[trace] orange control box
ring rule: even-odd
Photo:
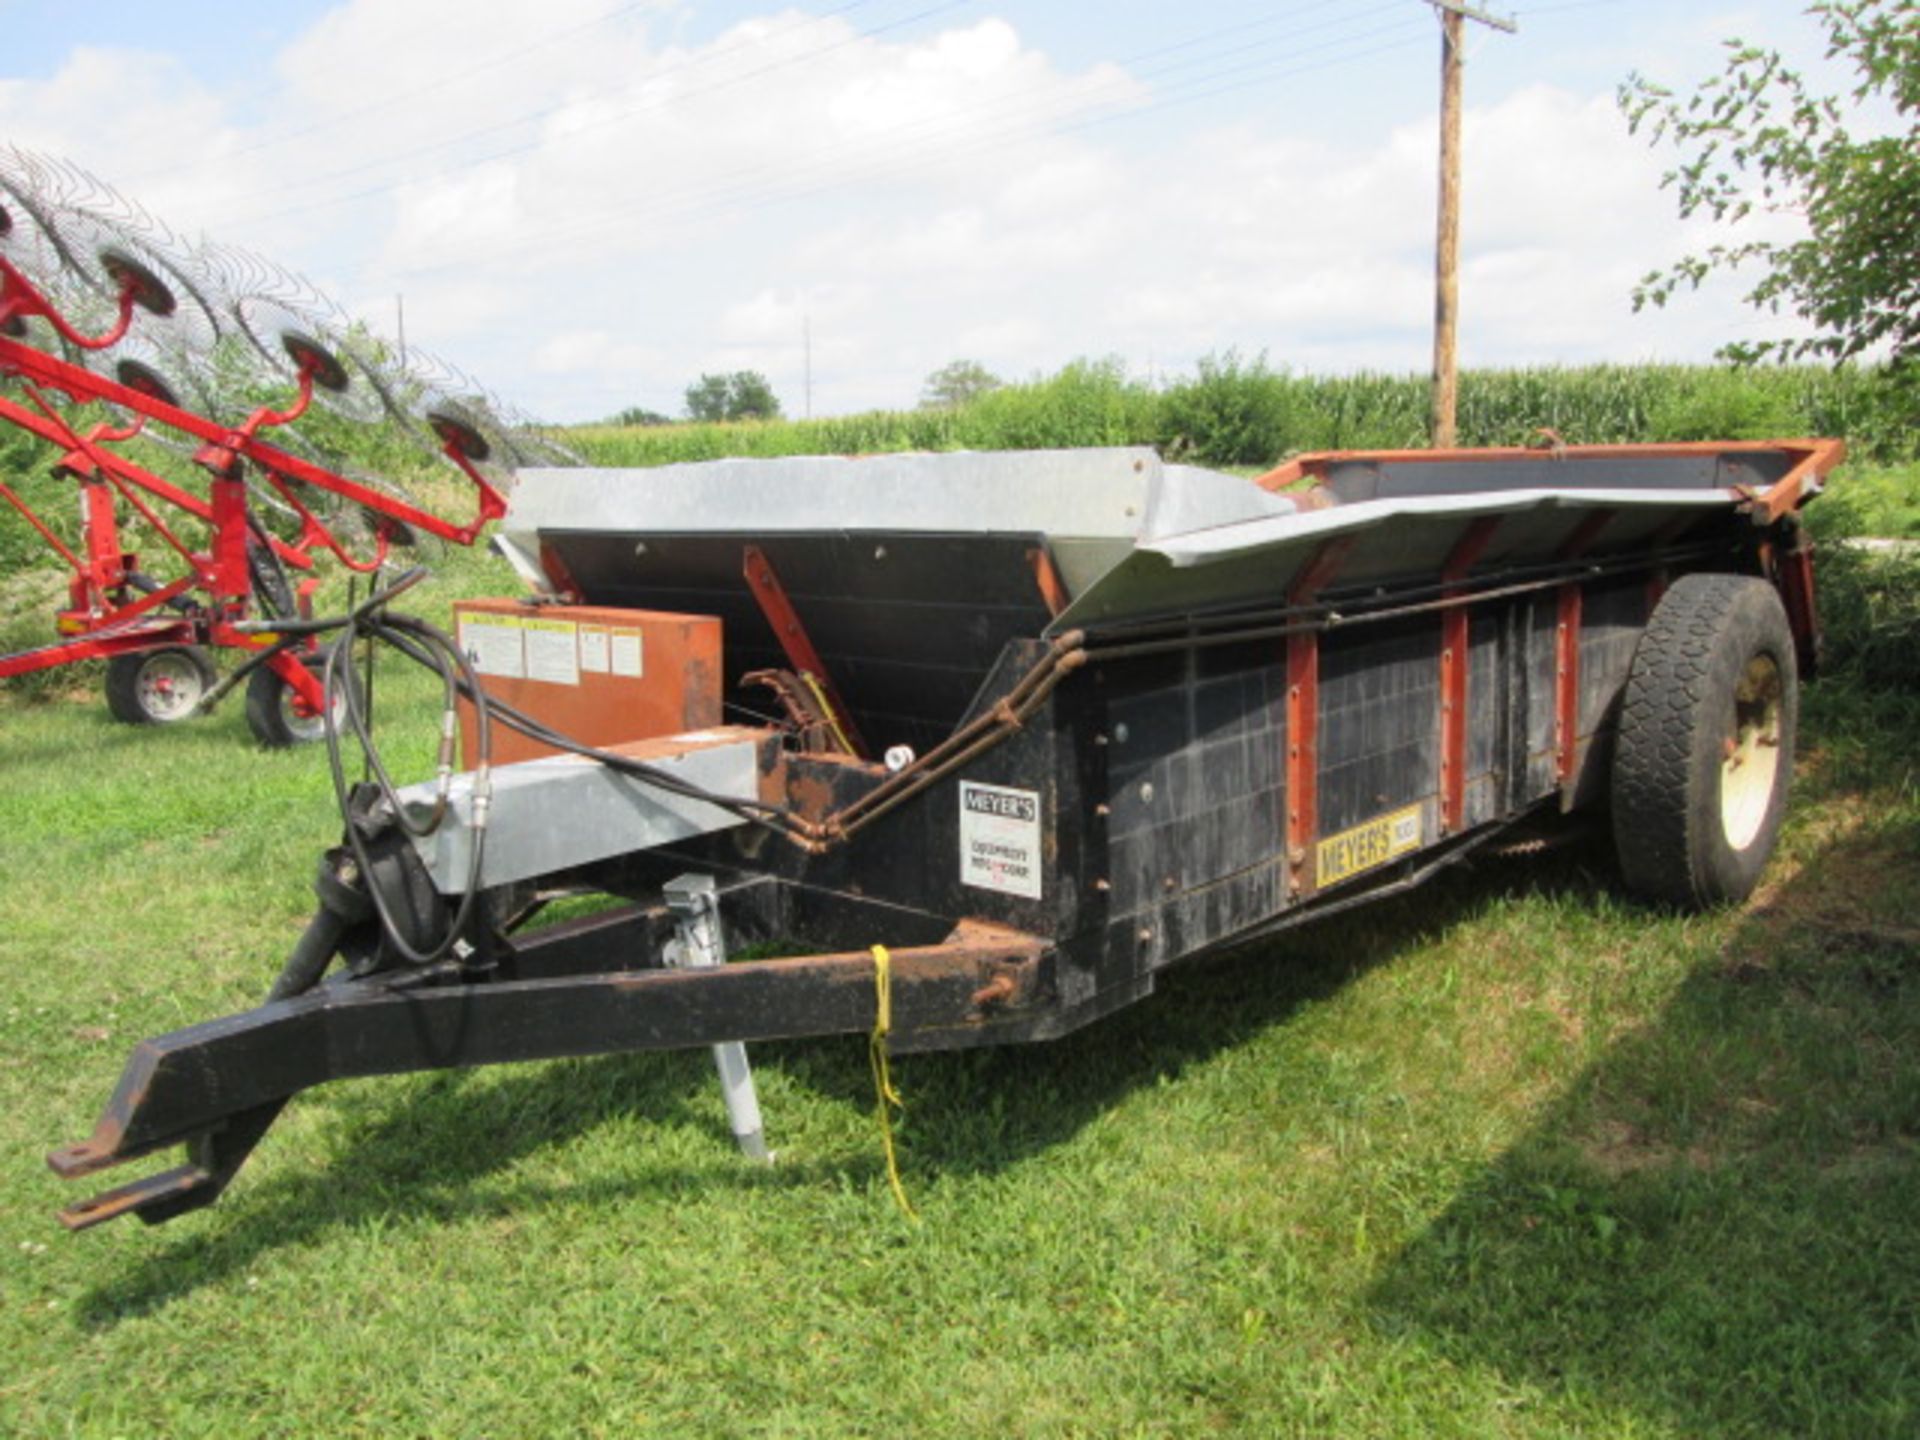
[[[589,744],[605,745],[709,728],[721,722],[721,621],[716,617],[608,607],[532,604],[506,599],[475,599],[454,602],[456,637],[487,693],[559,732]],[[495,721],[492,727],[491,762],[501,764],[560,753]],[[473,707],[461,702],[462,765],[470,769],[478,759]]]

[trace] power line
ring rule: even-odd
[[[1267,60],[1253,60],[1221,68],[1217,62],[1287,43],[1290,54],[1310,54],[1354,40],[1370,38],[1391,30],[1392,26],[1363,30],[1351,29],[1354,22],[1391,12],[1404,13],[1398,0],[1384,0],[1377,5],[1313,24],[1295,27],[1292,33],[1237,46],[1205,56],[1174,60],[1080,91],[1072,102],[1084,108],[1130,103],[1139,82],[1161,79],[1184,69],[1212,64],[1216,67],[1178,82],[1179,87],[1203,84],[1231,74],[1259,70],[1264,76]],[[1063,108],[1060,100],[1019,98],[969,111],[957,125],[950,117],[931,117],[896,127],[884,141],[868,145],[850,157],[845,151],[810,161],[781,161],[751,166],[717,177],[703,177],[731,183],[729,189],[767,179],[785,184],[798,172],[845,167],[870,157],[884,161],[900,150],[902,138],[939,140],[947,134],[970,134],[980,119],[1001,116],[1055,117]],[[352,194],[228,220],[227,225],[263,223],[392,192],[410,181],[374,186]],[[1120,63],[1131,65],[1272,23],[1273,19],[1234,26],[1145,51]],[[1301,36],[1344,27],[1341,33],[1314,46],[1302,47],[1295,43]],[[733,78],[669,99],[687,101],[748,77]],[[657,193],[635,205],[601,213],[611,220],[659,200]],[[471,164],[538,149],[538,145],[512,147]],[[1335,0],[1324,0],[1292,12],[1292,16],[1332,8]],[[756,74],[821,53],[816,51],[762,68]],[[473,166],[465,165],[437,174],[435,179]],[[995,132],[998,137],[1019,133],[1019,127]],[[643,111],[635,110],[608,119],[632,118]],[[863,38],[887,27],[861,33]],[[921,146],[913,154],[929,153]]]
[[[589,21],[518,44],[514,49],[462,67],[438,80],[380,97],[362,106],[285,131],[265,136],[225,154],[228,159],[258,153],[394,106],[469,80],[472,76],[521,61],[527,52],[566,40],[648,6],[649,0],[632,0]],[[133,184],[185,172],[203,162],[188,161],[133,176]],[[445,26],[438,24],[408,33],[421,38],[442,33]],[[280,92],[279,85],[249,94],[256,97]],[[342,68],[341,62],[324,68],[321,74]]]
[[[890,162],[885,168],[849,170],[841,174],[829,173],[810,185],[759,191],[740,186],[686,197],[663,207],[659,196],[595,216],[591,222],[560,230],[549,230],[534,238],[495,251],[393,270],[393,277],[420,278],[486,263],[499,263],[546,248],[554,241],[586,238],[613,225],[630,224],[637,219],[696,218],[746,204],[758,205],[791,202],[831,191],[848,183],[889,178],[905,170],[919,170],[929,154],[927,146],[881,158]],[[1379,34],[1398,34],[1401,38],[1279,70],[1260,67],[1261,73],[1218,85],[1202,83],[1251,68],[1240,64],[1191,80],[1181,88],[1152,103],[1117,114],[1091,117],[1054,128],[1053,134],[1076,133],[1124,118],[1133,119],[1302,73],[1347,64],[1425,41],[1428,34],[1420,24],[1414,34],[1403,24],[1340,39],[1295,53],[1311,53]],[[978,136],[972,144],[936,151],[938,159],[954,159],[1004,145],[1008,139],[1023,133],[1024,127],[1016,126]]]
[[[973,0],[940,0],[940,2],[884,25],[875,26],[812,50],[719,80],[688,94],[710,94],[788,67],[967,4]],[[403,180],[372,185],[357,191],[295,206],[222,220],[219,224],[229,226],[262,223],[370,198],[397,190],[412,182]],[[543,141],[537,140],[493,151],[443,170],[440,175],[457,173],[542,148]],[[600,129],[664,107],[678,97],[664,97],[659,100],[595,120],[577,128],[572,135]],[[515,129],[525,120],[486,127],[427,148],[422,153],[464,142],[503,129]],[[542,113],[551,114],[568,107],[562,104]],[[404,153],[398,159],[412,158]],[[541,118],[540,112],[529,118]]]
[[[535,108],[504,120],[459,132],[411,149],[392,152],[364,162],[323,173],[299,175],[269,189],[268,194],[297,191],[459,146],[473,140],[513,130],[553,116],[580,102],[571,100]],[[681,63],[649,74],[648,83],[698,70],[733,55],[765,47],[769,42],[817,26],[867,4],[872,0],[849,0],[833,9],[746,41],[714,49]],[[454,166],[456,170],[487,162],[483,159]],[[343,123],[351,114],[323,124]],[[454,78],[450,83],[468,78],[470,71]],[[516,51],[509,59],[517,62],[523,52]],[[419,92],[411,92],[406,98],[415,98]]]

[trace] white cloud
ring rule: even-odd
[[[633,403],[669,410],[701,369],[763,368],[797,412],[810,323],[816,412],[913,402],[923,375],[960,354],[1013,376],[1108,352],[1165,371],[1231,346],[1301,368],[1424,367],[1430,310],[1434,148],[1432,121],[1381,131],[1279,132],[1270,117],[1202,128],[1170,111],[1106,129],[1081,122],[1154,104],[1153,84],[1108,62],[1066,70],[1002,17],[970,19],[915,39],[861,34],[844,18],[788,9],[749,19],[697,46],[675,40],[673,6],[644,7],[605,24],[606,0],[542,0],[535,27],[525,0],[347,0],[274,57],[277,91],[217,97],[168,58],[83,48],[46,83],[0,82],[0,132],[91,166],[181,228],[205,228],[306,270],[347,305],[382,324],[404,291],[410,340],[441,351],[529,409],[556,418],[590,418]],[[1654,317],[1629,317],[1627,291],[1639,274],[1687,249],[1689,238],[1657,184],[1660,160],[1626,133],[1610,95],[1535,82],[1469,106],[1461,355],[1474,365],[1706,354],[1740,317],[1725,292]]]

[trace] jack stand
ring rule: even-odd
[[[687,873],[668,882],[662,887],[667,906],[676,919],[676,938],[664,948],[668,965],[693,969],[716,968],[726,961],[715,880],[709,875]],[[712,1048],[731,1128],[743,1154],[756,1161],[770,1164],[773,1158],[766,1145],[763,1126],[745,1045],[738,1041],[714,1044]]]

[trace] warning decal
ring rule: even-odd
[[[1042,898],[1040,800],[1038,792],[964,781],[960,782],[960,879],[965,884],[1031,899]]]
[[[509,616],[483,619],[462,616],[459,623],[459,645],[478,674],[524,678],[526,670],[521,629],[517,618]]]
[[[643,651],[642,632],[636,628],[616,628],[610,631],[610,653],[612,673],[616,676],[639,679],[643,673]]]
[[[573,621],[529,618],[522,621],[527,678],[553,684],[576,686],[580,683],[577,638],[578,627]]]
[[[604,674],[610,671],[609,644],[609,632],[605,627],[582,624],[579,630],[579,666],[581,671]]]

